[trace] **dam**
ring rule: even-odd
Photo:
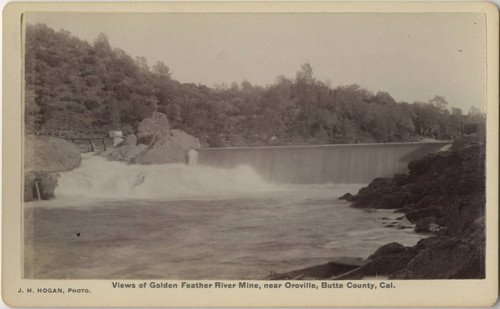
[[[198,165],[229,169],[243,165],[250,166],[258,174],[266,180],[274,183],[291,184],[362,184],[371,182],[375,177],[388,177],[398,173],[403,173],[407,171],[407,164],[412,161],[428,154],[447,149],[451,143],[447,141],[437,142],[403,143],[353,144],[293,146],[258,147],[226,148],[205,148],[197,150],[196,163]]]

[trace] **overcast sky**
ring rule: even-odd
[[[150,66],[160,59],[169,66],[173,78],[183,82],[199,83],[209,86],[216,84],[247,81],[257,85],[267,85],[275,81],[276,76],[281,75],[292,78],[303,63],[310,62],[317,79],[329,82],[334,86],[356,83],[372,92],[387,91],[398,101],[427,101],[435,95],[443,95],[452,107],[461,107],[466,113],[472,105],[483,108],[485,98],[485,20],[482,14],[469,13],[381,14],[314,13],[310,14],[195,14],[191,13],[125,14],[44,13],[26,15],[26,21],[30,23],[43,22],[55,30],[66,29],[79,38],[92,42],[100,32],[107,34],[111,46],[123,49],[130,55],[146,57]]]

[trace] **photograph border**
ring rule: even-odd
[[[6,5],[3,11],[3,176],[2,247],[2,298],[7,305],[18,307],[176,307],[273,307],[277,306],[302,307],[361,306],[491,306],[497,301],[498,293],[498,162],[499,30],[498,8],[490,2],[280,2],[119,2],[86,3],[82,2],[14,2]],[[391,280],[397,288],[372,290],[354,289],[279,289],[275,290],[229,289],[117,289],[112,287],[113,280],[38,280],[21,278],[22,260],[22,173],[23,169],[22,142],[23,125],[22,100],[23,87],[22,76],[22,15],[27,12],[54,12],[187,13],[361,13],[463,13],[472,12],[485,14],[487,35],[486,60],[487,115],[486,170],[487,177],[486,232],[486,280]],[[26,289],[63,288],[88,289],[91,293],[71,294],[26,294]],[[178,283],[190,280],[118,280],[123,283],[148,283],[152,281]],[[365,282],[377,283],[382,280],[374,279]],[[236,283],[241,282],[227,279],[225,283]],[[203,280],[209,282],[218,280]]]

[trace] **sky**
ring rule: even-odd
[[[472,105],[484,110],[485,94],[485,68],[486,36],[484,15],[473,13],[269,13],[73,13],[33,13],[27,15],[25,20],[29,23],[41,22],[56,30],[65,29],[74,35],[91,43],[101,32],[106,34],[112,47],[119,48],[134,57],[139,56],[145,57],[151,67],[156,61],[163,61],[170,69],[173,78],[181,82],[201,84],[212,86],[246,80],[255,85],[265,86],[274,82],[279,74],[293,79],[303,63],[310,63],[316,78],[333,86],[356,84],[372,92],[387,91],[398,101],[414,102],[419,101],[426,102],[436,95],[442,95],[449,103],[449,107],[459,107],[466,113]]]

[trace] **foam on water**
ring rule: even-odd
[[[238,195],[255,192],[264,192],[276,190],[278,186],[265,181],[251,168],[243,165],[228,169],[202,166],[190,166],[182,164],[150,165],[130,165],[120,162],[111,162],[97,156],[85,156],[80,167],[72,171],[61,173],[55,193],[59,197],[72,197],[76,196],[85,197],[116,198],[158,199],[201,198],[208,198]]]

